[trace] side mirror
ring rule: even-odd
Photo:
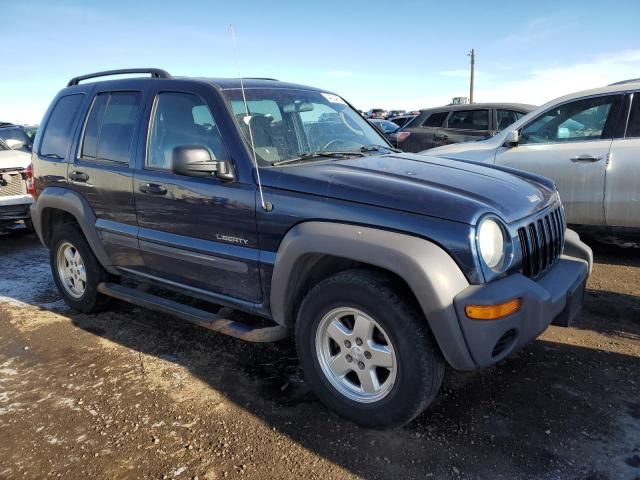
[[[519,143],[519,135],[518,131],[514,130],[512,130],[507,132],[505,137],[504,146],[509,148],[514,147],[516,147]]]
[[[15,139],[6,139],[5,142],[9,148],[13,150],[17,150],[21,149],[25,147],[25,142]]]
[[[222,180],[229,181],[233,180],[234,176],[231,170],[230,163],[227,161],[213,160],[210,152],[206,147],[198,145],[176,146],[172,152],[172,171],[177,174],[186,176],[201,177],[214,176]]]

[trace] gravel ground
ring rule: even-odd
[[[314,398],[303,381],[291,341],[265,345],[243,343],[158,314],[118,302],[110,312],[94,315],[75,315],[61,302],[51,279],[46,252],[32,235],[16,232],[0,237],[0,478],[177,478],[181,479],[360,478],[612,479],[640,479],[640,250],[593,244],[597,264],[588,285],[584,309],[572,329],[551,327],[540,339],[511,358],[488,370],[470,373],[447,372],[445,383],[433,406],[406,428],[383,432],[363,430],[332,415]]]

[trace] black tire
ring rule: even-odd
[[[312,389],[323,403],[338,414],[364,427],[383,429],[401,426],[409,422],[422,412],[436,396],[443,378],[445,363],[421,312],[393,289],[391,277],[367,270],[349,270],[334,275],[317,284],[305,297],[298,312],[296,323],[296,344],[299,360],[306,378]],[[342,306],[358,309],[373,319],[384,329],[396,353],[397,367],[395,382],[386,396],[372,403],[363,403],[350,399],[333,386],[322,369],[316,347],[316,333],[324,316],[329,312]]]
[[[56,227],[49,244],[49,258],[54,281],[61,295],[69,307],[79,312],[90,313],[101,311],[107,306],[111,298],[98,292],[97,288],[99,283],[108,281],[109,275],[100,264],[89,246],[81,230],[74,224],[63,224]],[[63,285],[58,271],[57,260],[58,251],[64,243],[69,243],[76,249],[83,261],[86,277],[86,286],[82,295],[78,299],[71,295]]]

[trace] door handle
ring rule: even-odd
[[[87,182],[89,179],[89,175],[83,172],[79,171],[71,171],[68,176],[72,181],[79,182]]]
[[[570,158],[570,160],[575,163],[581,162],[586,163],[591,163],[599,161],[603,159],[603,157],[601,156],[597,157],[587,154],[581,154],[583,155],[578,155]]]
[[[449,138],[448,135],[444,134],[440,134],[442,135],[434,135],[434,138],[438,140],[447,140]]]
[[[163,185],[159,184],[151,183],[144,183],[139,185],[139,190],[144,193],[156,195],[164,195],[167,193],[167,189]]]

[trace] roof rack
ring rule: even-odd
[[[636,83],[640,82],[640,78],[633,78],[635,79],[630,79],[617,82],[613,83],[608,86],[611,86],[622,85],[632,83]]]
[[[127,74],[145,73],[150,74],[152,78],[171,78],[170,74],[164,70],[156,68],[132,68],[128,69],[122,69],[105,71],[88,74],[80,76],[74,77],[68,82],[67,87],[78,85],[80,81],[99,77],[116,75]]]
[[[276,81],[280,81],[274,78],[262,77],[243,77],[243,80],[261,80]]]

